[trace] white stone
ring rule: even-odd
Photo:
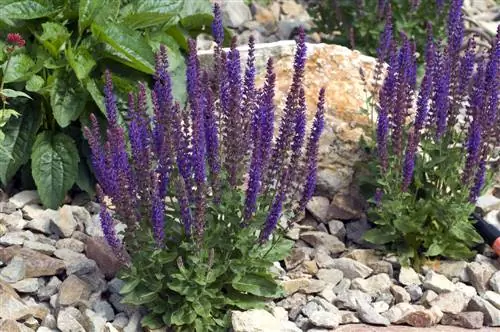
[[[338,258],[333,260],[331,267],[342,271],[344,275],[344,278],[350,279],[361,278],[366,278],[371,274],[373,270],[367,266],[361,263],[349,258]]]
[[[483,298],[487,300],[492,304],[498,309],[500,309],[500,294],[497,293],[492,291],[486,291],[483,296]]]
[[[399,276],[399,282],[404,285],[406,286],[413,285],[420,285],[421,281],[418,274],[417,273],[413,268],[409,267],[401,267],[400,273]]]
[[[317,311],[310,315],[309,317],[310,321],[313,325],[317,327],[330,328],[335,328],[339,326],[341,321],[341,317],[337,314],[325,311]]]
[[[381,273],[370,277],[367,279],[357,278],[352,280],[351,289],[358,289],[373,296],[377,295],[388,290],[392,286],[392,282],[389,276],[385,273]]]
[[[19,209],[23,208],[25,205],[30,204],[36,204],[40,203],[40,198],[37,191],[31,190],[25,190],[27,191],[22,191],[16,194],[9,199],[9,202],[13,204]]]
[[[426,275],[423,284],[424,288],[432,290],[439,294],[439,293],[448,292],[454,291],[456,288],[455,284],[454,284],[443,275],[437,273],[433,271],[429,271]]]
[[[272,331],[281,332],[302,332],[299,328],[292,324],[283,324],[283,322],[275,318],[272,314],[265,310],[261,309],[253,309],[245,312],[239,311],[232,311],[231,315],[232,327],[235,332],[268,332]]]

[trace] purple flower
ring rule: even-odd
[[[295,121],[294,131],[294,135],[291,148],[291,154],[290,163],[291,167],[290,172],[290,180],[293,184],[298,180],[300,180],[299,167],[300,163],[300,159],[302,155],[302,148],[304,143],[306,124],[306,109],[305,92],[302,87],[299,91],[299,104],[297,110]]]
[[[183,223],[186,236],[190,236],[191,234],[192,220],[192,216],[191,211],[189,206],[189,202],[186,189],[185,188],[185,184],[183,178],[178,178],[175,182],[176,190],[176,195],[178,199],[179,203],[179,207],[181,219],[182,223]]]
[[[483,187],[484,186],[486,169],[486,153],[483,153],[483,155],[479,163],[475,176],[474,184],[470,190],[469,199],[470,203],[475,203],[480,195]]]
[[[266,242],[276,227],[279,220],[281,216],[283,203],[285,198],[285,191],[279,191],[275,197],[269,213],[263,228],[260,234],[259,238],[259,242],[262,243]]]
[[[434,112],[436,119],[436,136],[438,139],[442,137],[446,130],[449,112],[449,104],[450,82],[450,70],[451,72],[450,64],[447,60],[446,54],[443,54],[436,63],[436,67],[434,70],[435,80]]]
[[[165,231],[164,232],[165,222],[165,207],[164,196],[161,195],[159,178],[159,174],[153,174],[151,181],[153,186],[152,205],[152,210],[151,215],[152,221],[153,233],[157,248],[161,248],[164,247]]]
[[[451,0],[450,9],[448,19],[448,48],[447,50],[449,55],[452,59],[456,59],[458,57],[462,44],[464,33],[464,27],[462,9],[463,4],[463,0]],[[453,64],[456,62],[452,60]]]
[[[214,4],[213,11],[214,18],[212,24],[212,34],[216,43],[217,43],[219,47],[223,45],[222,44],[224,39],[224,31],[222,19],[222,12],[219,4]]]
[[[105,240],[109,245],[114,253],[122,262],[124,261],[122,252],[123,250],[122,245],[116,234],[114,227],[113,219],[108,211],[105,203],[104,202],[104,194],[101,187],[97,184],[96,189],[97,194],[100,204],[100,211],[99,215],[101,223],[101,228],[103,232]]]
[[[109,182],[108,167],[106,160],[106,156],[104,150],[101,145],[101,139],[100,130],[99,126],[98,121],[94,114],[91,114],[90,117],[91,124],[91,128],[85,127],[84,130],[84,136],[88,141],[91,151],[91,160],[94,171],[96,177],[98,182],[102,184],[107,190],[111,191],[112,186]]]
[[[473,170],[479,159],[481,144],[481,134],[482,130],[480,120],[477,118],[475,118],[472,123],[469,133],[466,146],[467,150],[467,156],[463,174],[462,178],[463,184],[468,184]]]

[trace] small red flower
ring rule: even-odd
[[[10,33],[7,35],[7,39],[6,41],[11,44],[16,45],[19,47],[21,47],[25,46],[25,41],[19,33]]]

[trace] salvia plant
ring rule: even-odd
[[[126,128],[120,126],[110,72],[106,76],[105,99],[108,121],[107,138],[103,144],[97,120],[91,115],[91,126],[84,130],[92,151],[92,161],[98,182],[97,191],[101,204],[101,224],[107,242],[125,265],[121,277],[126,283],[122,290],[125,303],[145,306],[149,311],[142,324],[152,327],[166,325],[177,331],[221,331],[227,326],[229,309],[262,307],[265,299],[281,296],[282,291],[270,269],[274,262],[284,259],[294,243],[284,238],[283,231],[296,219],[314,192],[319,139],[324,125],[324,89],[320,93],[317,111],[311,131],[306,135],[306,111],[303,81],[306,53],[304,31],[300,33],[295,54],[293,79],[283,112],[277,136],[275,137],[275,107],[273,103],[276,76],[273,71],[273,61],[268,60],[264,86],[258,88],[255,83],[254,40],[250,39],[248,60],[242,73],[239,52],[234,43],[228,52],[222,49],[223,32],[220,8],[214,5],[213,35],[217,43],[211,68],[204,71],[197,56],[195,40],[189,40],[189,55],[186,61],[187,104],[181,105],[173,98],[166,51],[162,46],[157,54],[153,89],[149,97],[143,83],[139,85],[138,94],[130,93]],[[122,242],[114,229],[114,220],[121,220],[127,227]],[[110,202],[114,208],[108,210],[105,201]]]
[[[385,60],[388,64],[385,78],[379,92],[375,141],[376,161],[370,166],[377,175],[377,182],[372,184],[374,197],[370,211],[370,216],[376,227],[365,234],[366,239],[377,244],[384,244],[399,252],[404,261],[418,263],[422,257],[443,256],[453,258],[466,258],[472,255],[471,248],[482,241],[468,217],[474,210],[475,202],[488,181],[489,175],[488,161],[499,145],[500,119],[498,115],[500,43],[499,33],[488,54],[477,53],[474,40],[470,39],[464,52],[460,51],[463,44],[464,27],[461,9],[463,0],[453,0],[450,5],[446,41],[434,40],[430,25],[425,55],[425,74],[417,87],[416,72],[415,43],[403,35],[403,43],[398,47],[392,38],[392,23],[388,22],[382,35],[378,54],[379,58],[378,75]]]

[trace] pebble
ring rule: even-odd
[[[358,300],[357,315],[362,322],[375,325],[381,325],[386,326],[390,325],[390,321],[386,318],[378,313],[373,306],[362,300]]]

